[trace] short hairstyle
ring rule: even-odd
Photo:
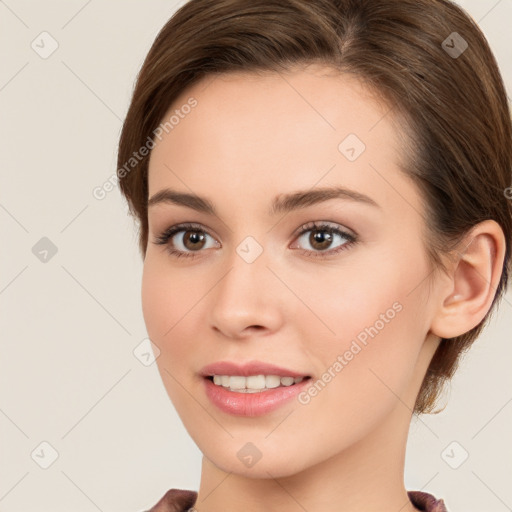
[[[399,119],[405,150],[399,168],[416,183],[426,211],[423,241],[432,271],[448,269],[443,261],[476,224],[487,219],[494,219],[503,229],[506,242],[504,265],[491,307],[482,321],[468,332],[454,338],[442,339],[429,365],[415,404],[414,414],[432,413],[444,383],[452,377],[462,356],[477,338],[506,290],[511,267],[512,203],[507,197],[512,181],[512,123],[506,91],[496,60],[481,30],[465,11],[448,0],[246,0],[190,0],[175,12],[158,34],[139,72],[119,141],[117,175],[121,191],[139,225],[139,245],[144,259],[148,240],[147,202],[148,198],[147,171],[150,154],[134,159],[132,154],[149,143],[174,100],[190,86],[206,76],[233,72],[252,73],[288,71],[297,65],[321,64],[358,78],[393,110],[393,119]]]

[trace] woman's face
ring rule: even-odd
[[[429,288],[429,267],[422,242],[423,208],[416,188],[397,168],[402,151],[387,108],[376,102],[353,77],[326,75],[327,69],[311,67],[285,74],[227,75],[195,84],[175,102],[163,121],[175,116],[155,141],[149,165],[149,239],[144,265],[142,288],[143,313],[150,338],[159,349],[158,368],[167,391],[188,432],[205,456],[225,471],[265,477],[290,475],[350,449],[393,423],[408,424],[419,386],[439,338],[430,332],[437,287]],[[221,389],[200,374],[205,366],[222,360],[241,365],[256,361],[279,366],[295,374],[309,376],[294,394],[290,387],[251,394]],[[160,193],[168,189],[177,193],[198,195],[213,206],[215,214],[184,205]],[[354,193],[323,198],[317,192],[335,187],[347,189]],[[182,223],[194,223],[169,237],[164,232]],[[269,397],[283,396],[283,389],[292,397],[269,406]],[[206,390],[215,390],[223,406],[211,400]],[[305,196],[288,202],[285,197],[300,192]],[[250,375],[271,375],[277,372],[254,370]],[[224,375],[240,375],[241,371],[218,370]],[[247,381],[236,379],[224,381],[236,386]],[[250,386],[258,386],[262,379],[249,379]],[[247,454],[258,460],[248,464]],[[276,201],[282,208],[271,209]]]

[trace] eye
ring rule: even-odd
[[[322,257],[331,256],[347,249],[357,242],[357,237],[343,230],[329,224],[312,222],[301,227],[298,237],[301,241],[312,248],[310,249],[299,249],[301,253],[315,257]],[[343,243],[334,248],[332,246],[336,239],[341,240]],[[309,236],[305,236],[309,233]]]
[[[195,252],[201,252],[201,249],[220,246],[217,242],[207,248],[206,238],[211,236],[198,224],[187,223],[170,227],[158,236],[154,242],[158,245],[169,245],[168,251],[172,255],[178,257],[186,256],[192,258],[196,256]],[[184,233],[184,235],[176,236],[180,233]]]

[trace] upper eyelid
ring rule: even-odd
[[[333,221],[325,221],[321,220],[319,221],[311,221],[303,224],[296,229],[293,233],[294,236],[298,235],[305,231],[327,228],[331,228],[336,231],[343,232],[350,236],[357,237],[358,235],[351,229],[343,225]]]

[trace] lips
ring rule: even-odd
[[[281,377],[308,377],[311,375],[294,370],[271,364],[260,361],[251,361],[243,364],[226,361],[220,361],[205,366],[200,370],[200,375],[204,377],[210,377],[214,375],[247,376],[256,375],[277,375]]]
[[[258,416],[270,413],[288,403],[311,384],[311,376],[300,371],[260,361],[254,360],[243,363],[236,363],[228,361],[220,361],[207,365],[201,369],[200,374],[203,378],[204,391],[209,400],[220,410],[228,414],[236,416]],[[248,377],[257,375],[287,377],[303,379],[291,385],[268,388],[254,392],[241,392],[238,388],[236,391],[214,383],[212,376],[229,376],[231,381],[233,377]]]
[[[232,416],[237,416],[254,417],[269,414],[278,409],[292,403],[292,401],[310,385],[312,379],[305,379],[299,383],[288,386],[262,390],[255,393],[243,393],[232,391],[221,386],[215,384],[206,376],[203,380],[203,389],[206,396],[217,409]]]

